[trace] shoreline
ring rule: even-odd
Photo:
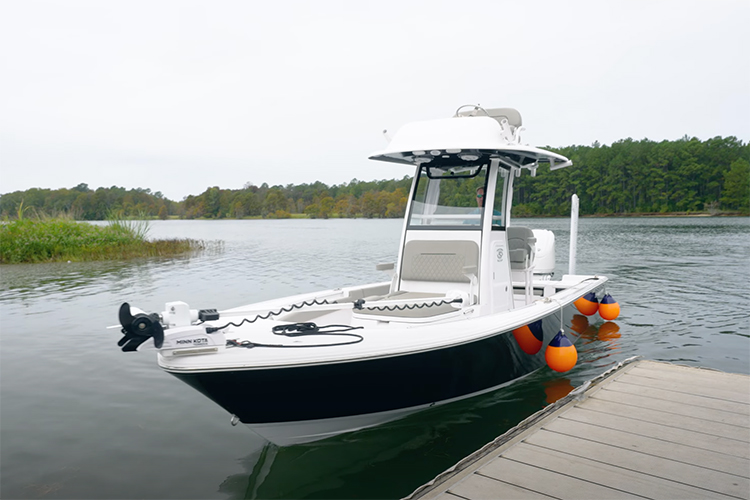
[[[739,212],[723,213],[713,213],[715,214],[700,212],[691,213],[689,212],[677,212],[661,213],[657,212],[655,213],[627,213],[601,214],[579,215],[579,218],[668,218],[718,217],[750,217],[750,214],[744,214]],[[567,218],[570,216],[514,216],[513,219],[528,218]]]
[[[701,212],[670,212],[666,213],[654,212],[647,213],[623,213],[579,215],[579,218],[686,218],[701,217],[750,217],[750,214],[738,212],[709,213]],[[403,216],[399,217],[330,217],[326,218],[320,217],[310,217],[305,214],[291,214],[291,217],[278,218],[274,217],[264,218],[260,216],[254,216],[238,218],[225,217],[221,218],[189,218],[170,217],[166,219],[153,218],[143,219],[150,221],[218,221],[235,220],[239,221],[250,220],[268,221],[277,220],[298,220],[302,219],[315,220],[333,220],[340,219],[355,220],[359,219],[368,220],[403,220]],[[561,218],[569,218],[569,215],[521,215],[512,217],[512,219]],[[97,220],[80,220],[77,222],[106,222]]]

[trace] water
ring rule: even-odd
[[[229,426],[229,416],[206,398],[157,368],[153,354],[119,352],[117,331],[102,328],[116,323],[117,307],[125,301],[148,310],[160,310],[166,300],[184,300],[194,307],[221,309],[275,297],[387,279],[374,265],[396,259],[401,220],[169,221],[151,223],[151,237],[188,237],[225,242],[201,255],[180,259],[146,260],[124,263],[85,263],[3,266],[0,290],[0,454],[1,498],[400,498],[551,401],[623,359],[635,356],[750,374],[749,276],[750,272],[750,218],[657,218],[653,219],[582,219],[579,226],[578,273],[608,275],[608,290],[623,307],[614,332],[591,328],[579,343],[579,364],[562,377],[545,368],[526,380],[490,394],[416,414],[401,421],[307,445],[277,449],[243,428]],[[530,227],[554,229],[557,237],[557,276],[567,271],[568,221],[564,219],[519,220]]]

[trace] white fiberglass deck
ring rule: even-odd
[[[597,380],[586,390],[568,397],[534,415],[507,433],[414,492],[409,498],[450,500],[463,499],[512,498],[602,499],[609,498],[692,499],[717,498],[721,499],[750,498],[750,377],[650,361],[638,361],[627,365]]]
[[[400,318],[391,322],[392,317],[358,314],[351,302],[312,306],[267,320],[236,326],[222,330],[227,339],[267,344],[299,345],[321,343],[315,336],[286,338],[272,333],[271,326],[302,321],[313,321],[320,325],[329,324],[340,324],[364,328],[352,332],[367,335],[367,342],[351,343],[347,337],[335,350],[328,347],[342,341],[338,340],[317,349],[229,349],[205,356],[159,356],[159,365],[168,371],[179,372],[251,369],[286,366],[294,366],[383,357],[441,348],[485,338],[549,316],[559,316],[561,308],[571,306],[576,299],[606,283],[607,279],[603,276],[565,275],[561,281],[539,281],[539,292],[549,287],[549,296],[533,296],[533,301],[527,307],[523,295],[519,295],[516,309],[493,314],[481,314],[479,307],[456,308],[455,313],[411,320]],[[250,318],[283,308],[291,303],[327,299],[335,300],[347,295],[349,288],[278,299],[222,312],[222,319],[206,323],[213,327],[232,320],[238,325],[243,318]],[[377,301],[372,303],[377,307],[387,303]],[[456,322],[463,322],[463,328],[456,328]]]

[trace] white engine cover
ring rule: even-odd
[[[534,274],[550,274],[554,273],[556,264],[555,253],[555,236],[552,231],[540,229],[534,229],[533,232],[536,239],[536,251],[534,263]]]

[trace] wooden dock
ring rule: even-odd
[[[554,404],[542,410],[418,489],[407,498],[451,500],[552,498],[569,499],[647,498],[652,499],[750,499],[750,376],[643,360],[627,360]]]

